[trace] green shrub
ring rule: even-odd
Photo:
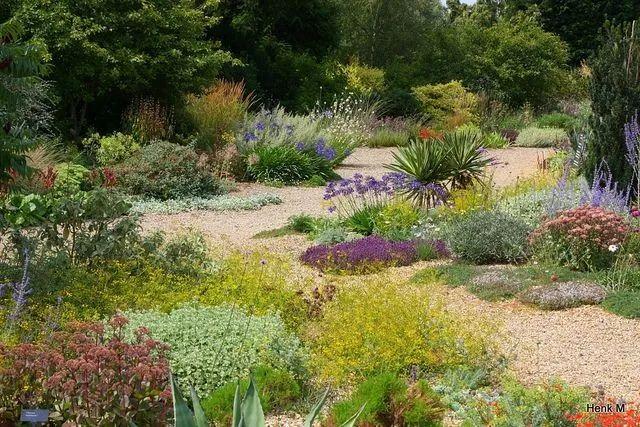
[[[140,146],[131,135],[126,135],[119,132],[111,136],[103,137],[95,133],[81,143],[86,146],[95,153],[95,157],[99,165],[109,165],[117,163],[127,159],[138,150]]]
[[[633,182],[633,171],[626,159],[627,151],[623,129],[625,125],[637,111],[640,104],[640,75],[629,71],[640,67],[640,53],[638,46],[640,34],[631,28],[631,22],[618,27],[611,27],[605,34],[600,48],[590,63],[591,75],[589,89],[592,111],[589,122],[592,135],[587,144],[587,159],[584,169],[587,173],[587,179],[591,180],[596,169],[604,159],[620,188],[626,188]]]
[[[480,393],[475,401],[470,403],[470,408],[466,411],[464,425],[519,426],[548,426],[567,427],[573,426],[576,424],[567,418],[567,414],[583,411],[590,400],[588,390],[570,388],[559,381],[552,381],[529,387],[522,385],[515,380],[507,379],[502,383],[502,394],[496,399],[485,400]]]
[[[609,294],[602,304],[603,308],[615,314],[628,318],[636,319],[640,318],[640,292],[636,290],[623,290]]]
[[[259,391],[262,408],[265,413],[285,411],[291,409],[292,405],[302,397],[302,391],[298,382],[289,372],[264,366],[260,366],[252,371],[254,381]],[[202,401],[202,407],[208,419],[218,425],[230,425],[233,417],[233,404],[237,382],[230,382],[216,390]],[[240,390],[246,390],[249,384],[248,379],[240,380]]]
[[[85,167],[79,164],[69,163],[62,163],[55,166],[56,178],[54,184],[54,190],[68,194],[76,193],[82,189],[86,183],[87,178],[89,174],[89,170]]]
[[[496,204],[496,208],[506,214],[523,222],[533,229],[540,225],[544,216],[547,212],[547,208],[552,199],[552,194],[546,190],[536,190],[514,196],[505,198],[501,200]]]
[[[228,382],[246,377],[251,369],[263,365],[281,369],[302,376],[305,356],[298,338],[287,331],[279,316],[275,315],[256,316],[247,314],[239,309],[223,306],[206,308],[193,305],[178,308],[167,314],[155,311],[125,312],[124,314],[130,321],[127,328],[131,335],[139,326],[147,327],[154,338],[170,345],[169,358],[173,373],[181,379],[185,389],[190,384],[194,386],[199,395],[207,395]]]
[[[173,274],[184,275],[192,275],[196,276],[203,275],[215,269],[215,265],[211,259],[209,249],[203,233],[196,232],[192,232],[172,236],[172,237],[158,246],[150,258],[163,269]]]
[[[381,93],[385,87],[385,73],[382,69],[361,65],[356,62],[344,67],[344,72],[346,76],[348,90],[359,95],[369,96],[375,93]]]
[[[521,147],[537,147],[541,148],[556,147],[565,143],[568,141],[568,134],[563,129],[545,128],[529,127],[522,130],[519,134],[515,142],[515,145]]]
[[[290,261],[283,257],[261,252],[244,253],[235,251],[211,265],[209,260],[204,260],[207,270],[192,274],[176,274],[165,269],[167,259],[143,251],[141,258],[131,253],[126,260],[102,262],[92,268],[70,265],[67,261],[54,259],[33,267],[32,284],[37,298],[28,305],[37,319],[59,319],[63,322],[76,319],[100,319],[111,316],[120,310],[155,310],[167,312],[185,303],[196,301],[205,306],[215,306],[228,303],[258,315],[278,312],[288,328],[300,329],[307,319],[307,305],[298,291],[308,287],[308,283],[296,282],[292,277]],[[60,315],[56,313],[60,296]]]
[[[288,223],[291,228],[296,232],[308,234],[314,231],[316,227],[316,219],[309,215],[305,214],[300,214],[292,216],[288,219]]]
[[[54,254],[63,254],[73,263],[96,263],[104,259],[127,259],[139,237],[139,224],[137,218],[129,214],[131,205],[118,193],[102,188],[98,188],[90,191],[80,191],[49,194],[47,199],[48,207],[47,220],[42,223],[39,236],[46,249]]]
[[[250,178],[259,182],[281,182],[285,184],[295,184],[310,179],[316,172],[311,158],[294,147],[286,145],[277,145],[275,146],[262,146],[257,148],[247,159],[247,172]]]
[[[579,127],[580,124],[579,119],[564,113],[551,113],[539,117],[536,121],[536,127],[541,128],[549,128],[562,129],[567,132],[570,132]]]
[[[377,206],[365,206],[353,212],[345,221],[345,223],[349,229],[359,234],[366,236],[371,235],[374,231],[377,218],[382,209],[382,206]]]
[[[400,426],[433,427],[440,426],[445,411],[438,396],[425,380],[421,380],[410,386],[395,374],[391,373],[383,373],[372,377],[361,383],[350,398],[337,404],[332,408],[329,423],[333,425],[341,425],[351,418],[364,404],[364,409],[359,418],[357,425],[366,426],[385,426],[389,425]]]
[[[446,239],[454,255],[465,261],[480,264],[506,262],[517,262],[526,258],[528,254],[528,244],[527,239],[531,229],[523,222],[498,211],[474,211],[455,222],[448,229]]]
[[[482,144],[484,148],[489,149],[501,149],[509,147],[510,141],[497,132],[493,132],[483,136],[482,140]]]
[[[476,120],[476,112],[478,101],[476,95],[467,91],[459,81],[452,81],[451,83],[419,86],[412,89],[415,96],[421,105],[421,109],[427,120],[435,127],[443,129],[451,129],[468,122],[472,122]]]
[[[491,360],[492,346],[490,341],[491,329],[488,325],[480,325],[476,319],[447,312],[427,286],[417,287],[403,284],[389,276],[367,279],[342,290],[325,308],[323,317],[316,326],[319,332],[312,343],[313,354],[311,364],[322,380],[343,384],[349,381],[357,381],[379,372],[399,372],[413,365],[430,372],[443,371],[450,367],[463,365],[478,366]]]
[[[389,240],[410,240],[413,236],[413,228],[418,222],[420,218],[420,214],[410,202],[402,200],[397,200],[383,207],[378,213],[374,220],[374,232]]]
[[[212,174],[202,169],[198,163],[198,156],[193,149],[163,141],[159,141],[143,147],[136,153],[128,159],[114,168],[116,173],[118,186],[129,193],[162,200],[222,193],[224,190],[220,182],[214,178]]]
[[[317,245],[331,245],[349,241],[358,239],[364,236],[360,234],[351,232],[345,226],[338,223],[331,222],[322,225],[314,232],[313,237],[314,243]]]

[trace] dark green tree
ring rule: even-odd
[[[4,185],[17,175],[25,175],[28,171],[26,153],[35,146],[35,134],[40,123],[39,110],[38,89],[41,83],[40,76],[44,70],[44,64],[47,57],[46,50],[43,44],[34,40],[20,40],[24,33],[23,28],[17,20],[13,19],[0,24],[0,186]]]
[[[608,21],[618,24],[631,21],[640,17],[640,2],[636,0],[506,0],[507,5],[510,10],[525,10],[535,6],[541,14],[541,23],[546,30],[557,34],[569,45],[572,63],[577,64],[591,55],[598,48],[602,27]]]
[[[71,137],[78,138],[88,126],[109,132],[119,126],[122,113],[134,97],[149,96],[168,103],[175,101],[185,92],[196,91],[211,83],[224,63],[230,60],[230,55],[219,48],[219,44],[207,39],[205,31],[218,20],[217,15],[212,14],[207,2],[199,7],[195,1],[150,0],[23,0],[18,15],[32,34],[44,40],[52,57],[52,71],[50,76],[60,100],[59,110],[64,123],[68,124]]]
[[[632,172],[625,159],[626,151],[624,133],[624,126],[640,108],[640,35],[635,23],[612,28],[608,31],[605,41],[591,63],[592,76],[589,89],[593,113],[590,122],[592,130],[592,137],[588,144],[588,153],[586,167],[586,173],[592,173],[602,160],[606,161],[614,177],[622,187],[631,183]]]
[[[426,31],[442,23],[446,15],[445,10],[439,0],[346,0],[342,2],[341,17],[341,23],[344,47],[348,54],[359,58],[359,60],[369,65],[382,68],[399,61],[411,61],[423,44]]]
[[[312,105],[320,94],[320,87],[330,84],[331,80],[327,73],[326,61],[339,44],[338,15],[337,0],[222,0],[218,6],[221,19],[210,33],[212,38],[222,41],[222,45],[241,61],[242,65],[235,64],[225,68],[225,73],[229,78],[246,80],[247,89],[254,92],[263,103],[280,103],[292,109],[303,109]]]

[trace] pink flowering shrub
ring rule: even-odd
[[[129,322],[123,316],[115,316],[107,327],[100,323],[74,323],[66,331],[53,333],[50,339],[44,342],[7,346],[0,343],[0,419],[15,421],[19,416],[20,408],[46,408],[51,410],[51,418],[58,422],[70,421],[78,425],[127,425],[130,420],[139,425],[165,425],[171,406],[171,394],[168,380],[169,367],[165,354],[167,347],[163,344],[151,339],[144,328],[140,328],[133,343],[124,342],[123,327]]]
[[[530,241],[534,247],[536,254],[542,257],[579,270],[596,270],[610,267],[615,259],[617,251],[631,230],[627,219],[617,213],[598,207],[584,206],[561,212],[554,218],[548,220],[530,235]]]

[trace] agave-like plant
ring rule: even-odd
[[[436,138],[426,140],[412,141],[408,146],[399,148],[398,152],[393,153],[394,163],[384,166],[388,169],[408,175],[415,180],[415,185],[410,185],[405,191],[410,198],[419,206],[433,207],[434,201],[437,197],[429,186],[437,185],[448,180],[451,175],[450,164],[447,160],[449,150],[446,145]]]
[[[395,162],[390,165],[385,165],[388,169],[408,175],[415,180],[405,191],[413,201],[420,206],[431,207],[443,198],[443,190],[446,186],[450,190],[466,189],[477,182],[482,182],[486,169],[493,161],[482,146],[482,139],[479,134],[470,130],[445,133],[440,139],[431,138],[426,140],[414,141],[408,146],[399,148],[397,153],[393,154]]]
[[[232,427],[265,427],[265,417],[261,404],[257,387],[251,376],[248,387],[243,398],[239,397],[241,393],[239,382],[236,388],[233,405]],[[195,389],[191,387],[190,392],[193,405],[193,412],[189,407],[180,390],[175,377],[170,374],[170,380],[173,400],[175,427],[206,427],[210,425],[201,406]],[[305,419],[303,427],[312,427],[314,422],[325,403],[329,392],[328,388]],[[356,414],[339,427],[354,427],[356,421],[365,408],[364,404]],[[136,427],[134,423],[130,423],[130,427]]]
[[[450,190],[466,189],[475,183],[480,182],[485,175],[486,168],[494,161],[488,156],[483,144],[481,135],[466,129],[465,131],[451,132],[445,133],[442,140],[443,145],[447,148],[447,158],[449,174]]]

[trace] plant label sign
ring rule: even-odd
[[[20,421],[24,422],[35,423],[44,423],[48,422],[49,414],[49,410],[43,409],[24,409],[24,407],[21,411]]]

